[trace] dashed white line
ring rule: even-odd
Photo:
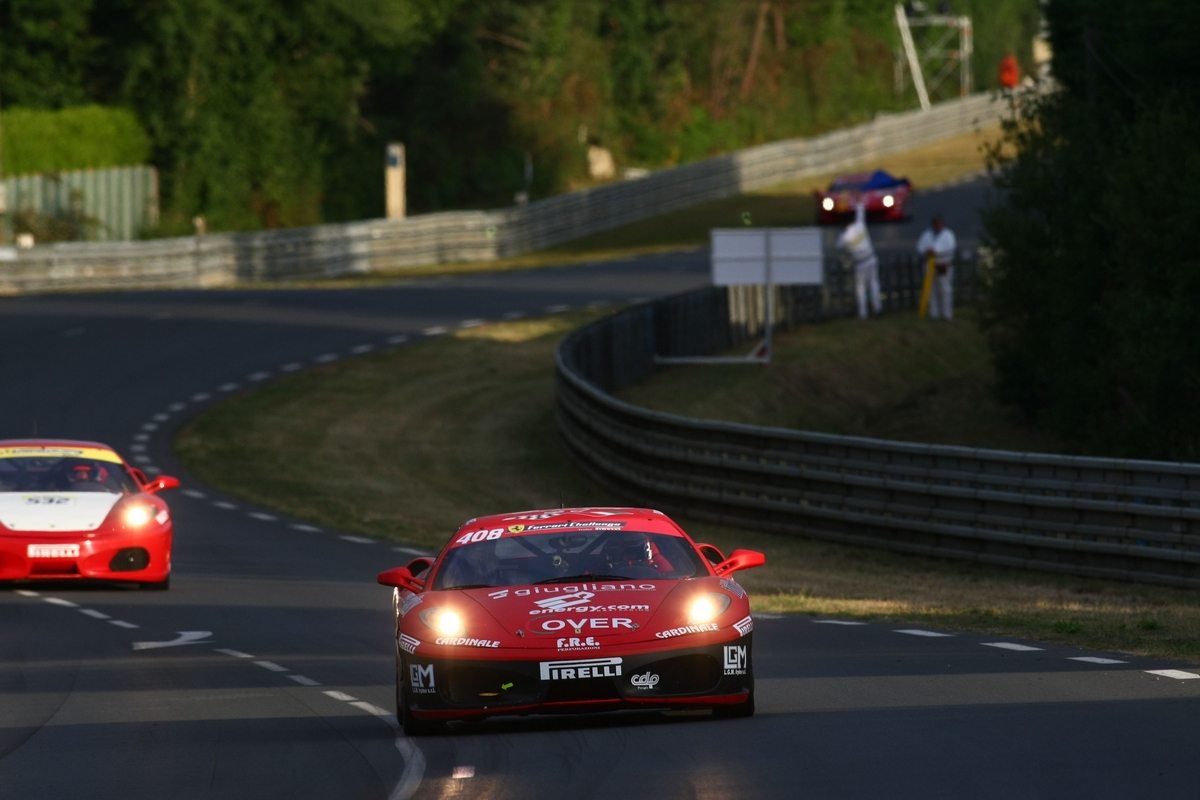
[[[159,422],[165,422],[170,419],[170,415],[166,413],[160,413],[153,415],[152,419]]]
[[[253,655],[236,650],[223,648],[217,648],[213,651],[236,658],[254,658]]]
[[[121,620],[108,620],[109,624],[119,627],[127,629],[136,629],[140,627],[138,625]]]
[[[753,614],[755,620],[776,620],[785,618],[785,614],[763,613],[756,613]]]
[[[324,364],[332,362],[338,359],[338,354],[327,353],[318,356],[313,359],[316,363]]]
[[[987,642],[980,645],[1021,652],[1038,651],[1044,650],[1044,648],[1036,647],[1010,642]]]
[[[315,526],[299,523],[294,523],[289,526],[290,528],[307,532],[319,532],[322,530]]]
[[[909,635],[927,637],[951,637],[955,635],[953,634],[917,629],[900,629],[893,632]]]
[[[341,535],[339,538],[346,541],[359,544],[374,544],[376,540],[364,537],[349,535]]]
[[[342,692],[335,690],[327,690],[322,692],[333,699],[345,702],[353,702],[357,700],[357,698]]]
[[[386,717],[391,716],[391,712],[378,706],[365,701],[354,701],[349,704],[353,706],[379,717]]]
[[[82,608],[78,611],[83,614],[96,619],[105,620],[111,619],[111,616],[94,609]]]
[[[276,521],[278,517],[262,512],[252,512],[247,515],[253,518],[257,519],[261,521],[270,522]]]
[[[162,470],[157,467],[152,465],[149,465],[144,468],[145,472],[149,474],[160,474]]]
[[[427,551],[410,547],[393,547],[393,551],[396,552],[415,555],[419,556],[423,556],[427,554]]]
[[[283,365],[279,369],[284,372],[293,372],[301,369],[303,365],[299,363],[294,362]]]
[[[1193,673],[1174,669],[1167,669],[1163,670],[1147,670],[1146,673],[1181,680],[1200,679],[1200,674]]]
[[[239,388],[239,384],[231,382],[229,383],[225,383],[218,387],[218,390],[222,392],[233,392]]]
[[[386,341],[390,344],[401,344],[406,343],[410,338],[406,335],[396,335],[388,337]]]
[[[356,355],[366,354],[374,349],[374,345],[368,344],[363,344],[350,348],[349,352]]]
[[[422,332],[425,336],[438,336],[446,333],[448,329],[444,326],[432,326],[424,329]]]
[[[213,506],[227,510],[235,510],[238,508],[235,504],[225,501],[213,501],[212,504]]]
[[[470,319],[459,322],[459,328],[466,329],[477,327],[485,324],[487,322],[482,319]]]
[[[186,408],[186,404],[181,402],[176,402],[168,405],[168,411],[173,412],[178,412],[183,410]]]
[[[43,601],[57,606],[72,608],[77,608],[78,604],[72,602],[61,598],[53,597],[42,597]]]
[[[520,319],[526,316],[526,313],[522,311],[511,311],[502,315],[502,319],[510,321]]]
[[[139,433],[141,434],[136,434],[132,437],[133,441],[138,442],[146,442],[151,438],[149,434],[143,433]]]
[[[152,463],[152,459],[148,456],[144,455],[136,455],[132,457],[132,460],[140,464],[148,464]]]
[[[845,620],[827,619],[819,619],[817,620],[813,620],[814,623],[819,624],[827,624],[849,626],[859,626],[869,624],[865,622]]]
[[[544,308],[544,312],[551,314],[560,313],[568,310],[571,306],[564,304],[555,304],[553,305],[549,305]]]
[[[32,590],[22,589],[14,590],[16,594],[27,597],[37,597],[41,595],[37,592]]]
[[[1129,662],[1108,658],[1088,656],[1082,657],[1069,657],[1069,660],[1072,660],[1096,664],[1123,664]]]
[[[269,372],[261,371],[250,374],[246,379],[252,382],[260,382],[271,377],[271,373]]]
[[[191,400],[198,403],[205,401],[211,398],[211,394],[202,392],[192,395]]]
[[[154,423],[146,423],[141,426],[142,431],[152,432],[158,429],[158,424]]]
[[[138,443],[134,443],[129,445],[128,450],[132,452],[136,452],[138,453],[145,452],[147,448],[146,444]]]
[[[203,492],[198,490],[192,489],[183,490],[183,494],[194,499],[204,499],[208,496]]]
[[[263,668],[273,672],[289,672],[288,668],[267,660],[255,660],[253,663]]]
[[[317,686],[322,685],[317,681],[302,675],[294,674],[289,674],[287,677],[301,685],[306,686]]]

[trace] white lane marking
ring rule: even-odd
[[[138,443],[133,443],[128,446],[128,450],[132,452],[138,453],[145,452],[147,448],[146,444]]]
[[[236,650],[223,648],[218,648],[213,651],[220,653],[236,658],[254,658],[253,655]]]
[[[849,626],[859,626],[869,624],[865,622],[845,620],[829,619],[812,620],[816,624],[827,624]]]
[[[409,337],[406,335],[396,335],[388,337],[386,341],[390,344],[402,344],[408,341]]]
[[[208,496],[205,493],[198,490],[192,489],[187,489],[183,491],[185,495],[194,499],[204,499]]]
[[[464,320],[459,323],[459,328],[466,329],[477,327],[485,324],[487,320],[479,319],[467,319],[469,320]]]
[[[410,547],[394,547],[392,551],[402,553],[411,554],[419,556],[423,556],[428,554],[428,551]]]
[[[993,647],[1003,649],[1020,652],[1035,651],[1041,651],[1045,649],[1011,642],[990,642],[988,643],[979,643],[983,646]]]
[[[1174,669],[1166,669],[1164,670],[1147,670],[1146,672],[1150,674],[1181,680],[1200,679],[1200,674],[1193,673]]]
[[[301,685],[306,686],[317,686],[322,685],[317,681],[302,675],[294,674],[287,675],[287,677]]]
[[[448,331],[445,326],[432,326],[424,329],[422,332],[425,336],[436,336],[444,334]]]
[[[267,660],[255,660],[253,663],[270,671],[275,672],[287,672],[288,668]]]
[[[772,620],[783,619],[786,615],[782,614],[764,613],[756,613],[753,614],[755,620]]]
[[[31,590],[22,589],[14,590],[16,594],[27,597],[36,597],[41,595],[38,592]]]
[[[191,400],[194,402],[199,403],[207,400],[211,398],[211,394],[202,392],[192,395]]]
[[[329,363],[337,360],[339,356],[337,354],[327,353],[318,356],[313,359],[315,363]]]
[[[83,614],[96,619],[105,620],[111,619],[111,616],[97,610],[85,608],[82,608],[78,611]]]
[[[253,518],[257,519],[261,521],[270,522],[276,521],[278,517],[262,512],[252,512],[247,515]]]
[[[158,422],[165,422],[170,419],[170,415],[166,413],[160,413],[153,415],[152,419]]]
[[[1120,660],[1098,657],[1086,656],[1084,657],[1069,657],[1069,660],[1073,660],[1078,661],[1096,664],[1119,664],[1128,663],[1128,662]]]
[[[136,629],[140,627],[138,625],[121,620],[108,620],[109,624],[119,627],[127,629]]]
[[[349,352],[356,355],[366,354],[374,349],[374,345],[368,344],[363,344],[350,348]]]
[[[173,412],[178,412],[183,410],[186,408],[186,404],[181,402],[176,402],[168,405],[168,411]]]
[[[526,316],[526,313],[522,311],[511,311],[502,315],[502,319],[510,321],[520,319]]]
[[[291,362],[280,367],[280,370],[286,372],[293,372],[302,369],[302,364],[295,362]]]
[[[149,474],[160,474],[162,470],[157,467],[152,465],[144,467],[144,471]]]
[[[341,535],[339,538],[346,541],[359,544],[374,544],[376,540],[364,537],[348,535]]]
[[[336,700],[347,702],[351,702],[356,701],[356,698],[345,693],[335,690],[328,690],[323,692],[326,695]]]
[[[271,372],[259,371],[247,376],[247,380],[254,382],[259,382],[271,377]]]
[[[42,597],[43,601],[47,603],[70,608],[78,608],[77,604],[61,598],[53,597]]]
[[[212,505],[216,507],[228,510],[235,510],[238,508],[235,504],[225,501],[213,501]]]
[[[455,766],[452,773],[452,779],[466,779],[474,777],[475,771],[475,767],[472,765]]]
[[[319,532],[322,530],[315,526],[299,523],[294,523],[289,526],[290,528],[307,532]]]
[[[611,305],[611,301],[602,300],[598,300],[600,301],[595,301],[588,304],[586,308],[593,309],[599,309],[607,307]]]
[[[156,430],[159,426],[155,423],[146,423],[141,426],[142,431],[152,432]]]
[[[132,437],[133,441],[140,442],[144,442],[149,441],[151,437],[149,434],[141,433],[142,434],[137,434]]]
[[[894,632],[903,634],[926,637],[950,637],[954,636],[953,634],[917,629],[902,629],[900,630],[895,630]]]
[[[148,464],[152,463],[152,458],[148,456],[144,455],[136,455],[132,457],[132,460],[140,464]]]
[[[552,314],[564,312],[570,308],[570,306],[565,304],[555,304],[553,305],[549,305],[544,308],[544,312]]]
[[[350,705],[361,709],[376,716],[383,717],[391,716],[391,712],[365,701],[355,701],[350,703]]]
[[[229,383],[225,383],[218,387],[218,390],[222,392],[231,392],[236,390],[239,388],[239,384],[231,382]]]
[[[132,649],[136,651],[140,650],[159,649],[194,644],[200,643],[212,635],[212,631],[177,631],[178,636],[174,640],[154,642],[145,641],[132,643]]]

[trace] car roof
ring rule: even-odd
[[[0,440],[0,452],[16,450],[20,453],[10,453],[6,456],[35,457],[37,450],[44,449],[48,451],[48,455],[61,456],[72,455],[117,463],[124,463],[122,457],[111,447],[102,443],[80,440],[48,439],[15,439],[13,440]],[[71,454],[63,451],[78,451]]]
[[[0,447],[34,447],[103,449],[115,452],[114,448],[102,443],[84,440],[54,439],[31,438],[29,439],[22,439],[0,440]]]
[[[579,508],[563,508],[537,509],[497,514],[476,518],[465,523],[459,530],[506,528],[522,525],[528,528],[536,526],[538,531],[547,531],[559,529],[578,529],[589,527],[589,523],[601,527],[618,527],[636,527],[640,531],[654,533],[683,534],[682,529],[662,512],[653,509],[633,507],[583,507]]]

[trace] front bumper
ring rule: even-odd
[[[736,640],[687,648],[617,656],[602,653],[588,654],[543,655],[536,659],[513,661],[427,658],[405,654],[398,661],[397,682],[406,690],[412,715],[423,720],[465,719],[509,714],[594,712],[634,708],[706,708],[747,702],[753,687],[751,633]]]
[[[168,528],[164,531],[147,534],[104,533],[90,534],[82,532],[72,535],[59,532],[40,534],[35,532],[7,533],[0,535],[0,581],[25,580],[58,580],[85,579],[154,582],[165,580],[171,569],[172,530]]]

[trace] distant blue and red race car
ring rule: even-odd
[[[832,224],[846,221],[854,216],[856,203],[861,199],[865,203],[868,218],[874,220],[902,220],[906,218],[906,207],[914,189],[907,178],[896,178],[881,169],[871,173],[848,174],[836,178],[826,192],[815,191],[819,224]]]
[[[170,580],[173,527],[168,505],[155,493],[180,485],[177,479],[163,475],[151,481],[141,471],[130,466],[110,447],[95,442],[52,440],[0,440],[0,581],[96,579],[135,582],[145,588],[168,589]]]
[[[747,593],[733,578],[733,572],[764,564],[762,553],[736,549],[728,559],[713,545],[697,544],[662,512],[640,508],[582,508],[526,511],[471,520],[459,530],[435,559],[423,558],[379,574],[378,582],[394,588],[397,714],[409,735],[434,733],[441,722],[501,715],[598,712],[625,709],[712,709],[717,716],[738,717],[754,714],[752,620]]]

